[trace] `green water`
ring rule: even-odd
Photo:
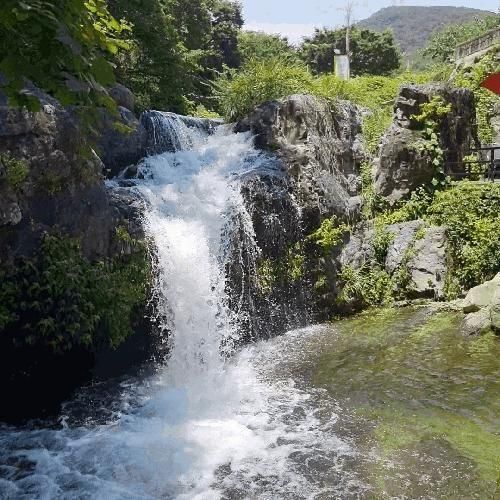
[[[433,312],[430,308],[371,311],[352,319],[335,322],[321,337],[321,343],[311,351],[309,362],[315,367],[308,378],[316,388],[327,388],[327,394],[353,414],[349,429],[345,429],[366,457],[363,474],[372,487],[373,498],[500,498],[500,339],[492,334],[477,338],[464,338],[459,332],[460,314],[449,312]]]

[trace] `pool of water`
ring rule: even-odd
[[[370,499],[397,498],[498,499],[500,446],[500,339],[492,335],[465,339],[459,332],[460,317],[457,313],[439,312],[429,307],[366,312],[356,317],[296,331],[246,347],[226,365],[216,381],[196,379],[196,385],[174,386],[165,373],[87,388],[65,406],[59,422],[0,428],[0,498],[129,499],[183,498],[190,499]]]

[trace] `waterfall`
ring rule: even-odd
[[[259,250],[241,184],[259,168],[280,179],[280,172],[273,159],[254,149],[250,134],[234,134],[227,126],[207,127],[207,123],[163,113],[149,114],[153,149],[158,153],[144,160],[135,187],[148,202],[143,225],[156,250],[156,291],[160,316],[165,319],[170,345],[169,359],[156,375],[126,380],[116,387],[119,397],[101,405],[114,410],[103,419],[86,418],[74,421],[71,402],[64,408],[59,428],[0,428],[0,498],[93,498],[101,500],[259,498],[307,498],[339,491],[361,491],[345,464],[354,455],[350,445],[338,438],[333,430],[337,417],[331,408],[318,409],[316,399],[295,384],[288,372],[287,347],[265,341],[236,350],[249,320],[252,288],[246,285],[245,273],[235,273],[234,269],[247,267],[246,275],[254,273]],[[96,400],[96,388],[89,387],[76,398],[78,409]],[[272,216],[270,238],[279,234],[279,212]],[[238,286],[229,287],[228,272],[232,268],[233,281],[241,280]],[[293,334],[303,338],[315,332],[314,328]],[[322,479],[328,470],[327,483]]]
[[[157,252],[157,291],[162,315],[168,319],[168,327],[171,332],[171,354],[165,374],[172,384],[185,384],[187,378],[195,378],[209,386],[215,383],[210,377],[215,377],[223,370],[224,360],[220,349],[231,351],[234,343],[238,341],[238,319],[228,306],[227,288],[225,271],[230,254],[228,236],[237,229],[234,224],[241,225],[249,243],[253,242],[253,230],[242,198],[239,179],[248,167],[245,159],[253,150],[250,136],[230,134],[224,126],[209,136],[206,128],[192,120],[193,127],[188,126],[185,119],[175,115],[163,114],[153,116],[155,133],[170,137],[169,141],[176,145],[175,150],[148,158],[141,167],[140,176],[145,179],[137,185],[147,202],[145,228]]]

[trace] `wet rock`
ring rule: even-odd
[[[22,213],[16,198],[9,190],[0,188],[0,227],[5,226],[14,226],[18,224],[22,219]]]
[[[39,112],[30,112],[24,109],[0,105],[0,156],[11,161],[20,162],[26,167],[26,177],[15,190],[8,184],[4,167],[0,167],[0,261],[10,261],[20,255],[29,256],[38,250],[41,235],[45,232],[56,232],[79,240],[84,254],[91,259],[112,256],[115,249],[116,224],[120,223],[102,178],[103,162],[92,148],[88,138],[88,131],[84,130],[72,109],[61,106],[56,100],[31,85],[26,90],[39,97],[42,107]],[[109,135],[104,141],[111,158],[129,160],[123,146],[117,136],[112,140]],[[120,117],[138,124],[131,112],[122,108]],[[106,114],[104,121],[112,128],[116,118]]]
[[[408,264],[408,268],[411,275],[410,295],[414,298],[433,298],[440,299],[444,297],[444,284],[446,273],[446,252],[447,240],[445,227],[432,227],[427,229],[423,238],[416,241],[414,247],[414,255],[410,260]]]
[[[488,281],[469,290],[463,302],[462,306],[464,313],[471,313],[479,311],[479,310],[492,304],[493,299],[497,291],[500,287],[500,273],[492,280]]]
[[[101,117],[99,125],[99,154],[105,166],[107,176],[112,177],[116,176],[127,166],[136,164],[147,155],[148,133],[142,121],[138,120],[132,111],[124,107],[119,107],[117,117],[105,111],[101,111]]]
[[[439,126],[440,145],[444,152],[444,159],[447,164],[452,165],[465,155],[472,144],[478,143],[475,121],[475,107],[473,93],[467,89],[450,87],[444,84],[431,84],[427,85],[404,85],[395,103],[395,117],[393,123],[382,139],[378,159],[375,164],[374,187],[377,194],[386,198],[392,204],[407,197],[418,187],[429,184],[436,175],[436,168],[432,162],[433,158],[426,152],[416,146],[423,136],[420,126],[412,117],[419,114],[421,105],[430,101],[435,96],[440,96],[444,102],[451,105],[451,111],[441,118]],[[453,166],[453,171],[462,172],[459,166]]]
[[[258,107],[245,119],[236,125],[236,131],[251,131],[256,137],[256,145],[263,149],[274,152],[279,156],[290,180],[291,188],[303,213],[303,222],[306,230],[317,228],[323,218],[335,215],[343,219],[356,220],[359,215],[359,198],[354,202],[350,199],[360,194],[359,170],[364,157],[361,134],[361,114],[355,106],[348,102],[341,102],[334,106],[324,100],[307,95],[294,95],[281,100],[268,102]]]
[[[135,111],[135,97],[131,90],[125,86],[121,84],[117,83],[110,90],[110,94],[118,106],[125,108],[133,112]]]
[[[467,315],[462,322],[461,329],[463,334],[468,335],[477,335],[485,333],[491,330],[492,323],[490,317],[490,308],[486,307],[478,311]]]

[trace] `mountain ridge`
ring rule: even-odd
[[[395,38],[399,44],[403,53],[407,56],[411,56],[419,49],[424,47],[433,33],[442,29],[447,25],[467,22],[475,18],[495,14],[494,12],[466,7],[438,6],[392,6],[383,8],[362,21],[358,22],[358,26],[372,29],[376,31],[382,31],[389,28],[393,30]]]

